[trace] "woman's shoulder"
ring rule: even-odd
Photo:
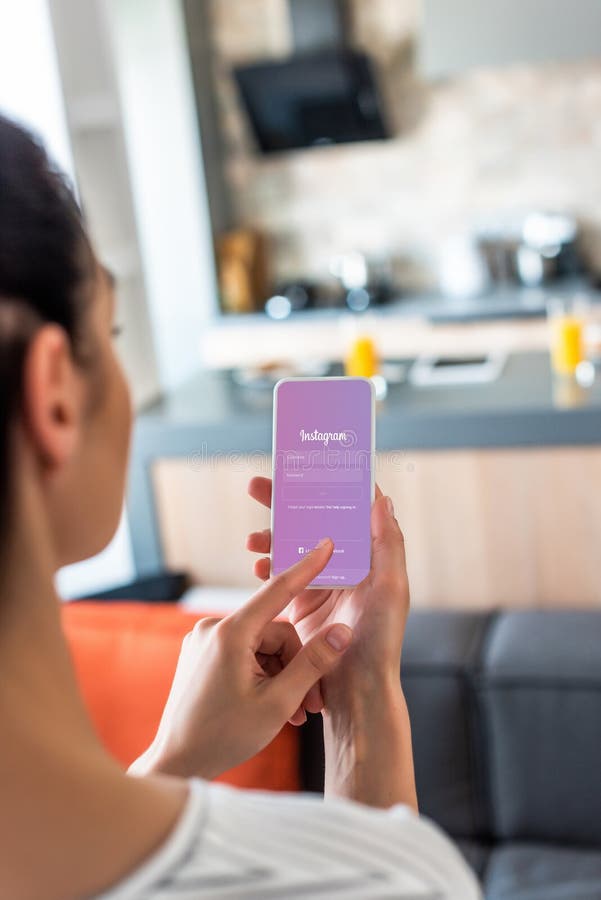
[[[99,896],[98,900],[154,900],[157,887],[163,887],[172,876],[183,872],[189,860],[197,854],[197,848],[202,835],[209,805],[207,795],[210,785],[199,779],[190,779],[188,783],[188,795],[179,819],[166,840],[156,852],[139,866],[118,885]],[[161,898],[171,895],[160,894]]]
[[[368,897],[413,895],[420,890],[426,899],[430,888],[432,896],[468,899],[480,896],[474,879],[456,849],[438,829],[403,806],[386,813],[343,800],[327,801],[317,795],[285,794],[238,790],[227,786],[192,779],[185,809],[171,836],[155,856],[102,900],[170,900],[222,896],[241,898],[266,892],[274,896],[324,896],[344,889],[345,897]]]

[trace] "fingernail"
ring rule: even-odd
[[[387,510],[390,516],[394,518],[394,508],[392,500],[390,497],[386,497],[386,504]]]
[[[331,544],[332,543],[330,538],[326,537],[327,538],[322,538],[316,545],[314,549],[316,550],[322,548]]]
[[[331,627],[326,636],[326,642],[334,649],[339,652],[343,651],[348,647],[352,640],[352,630],[345,625],[338,624]]]

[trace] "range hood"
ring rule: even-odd
[[[284,60],[271,60],[238,67],[233,72],[259,148],[264,154],[302,148],[357,141],[382,139],[388,136],[372,66],[366,55],[353,49],[350,44],[346,1],[342,0],[289,0],[291,28],[294,40],[294,55]]]

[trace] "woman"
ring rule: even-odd
[[[97,553],[113,535],[122,505],[131,417],[128,389],[112,348],[114,297],[110,278],[96,259],[71,193],[40,147],[26,132],[0,117],[0,713],[3,733],[0,745],[0,897],[9,900],[60,900],[101,896],[110,900],[264,896],[453,897],[468,900],[479,892],[458,853],[435,828],[417,817],[408,718],[397,672],[409,599],[402,538],[389,500],[379,495],[372,512],[373,566],[369,577],[355,591],[305,591],[334,549],[328,539],[284,575],[270,580],[264,558],[254,568],[267,583],[239,610],[225,619],[200,622],[185,640],[171,693],[155,742],[126,774],[97,741],[81,700],[60,624],[60,605],[52,582],[56,568]],[[326,800],[239,792],[204,781],[259,751],[289,719],[297,724],[323,707],[327,761]],[[259,502],[269,504],[270,482],[255,478],[250,491]],[[250,535],[249,549],[269,552],[269,533]],[[292,624],[274,620],[288,607]]]

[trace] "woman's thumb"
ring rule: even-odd
[[[274,677],[272,681],[273,687],[279,694],[283,706],[287,711],[287,717],[291,716],[299,707],[310,688],[337,666],[345,650],[351,645],[353,633],[351,629],[343,624],[335,624],[325,629],[309,641],[302,648],[281,673]]]

